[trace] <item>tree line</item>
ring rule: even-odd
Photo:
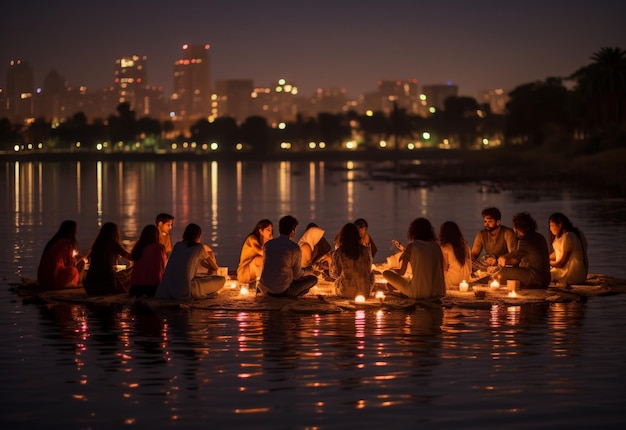
[[[384,141],[391,148],[400,149],[410,142],[418,142],[422,146],[430,146],[445,139],[460,149],[475,149],[483,147],[483,139],[498,139],[502,145],[577,153],[591,153],[618,147],[626,148],[626,51],[616,47],[606,47],[591,55],[592,62],[566,77],[550,77],[544,80],[519,85],[509,93],[505,114],[497,114],[471,97],[449,97],[444,104],[444,109],[426,117],[410,114],[396,105],[390,113],[377,112],[364,115],[353,111],[342,113],[319,113],[316,117],[306,118],[300,116],[281,127],[272,127],[263,116],[252,116],[239,123],[232,117],[220,117],[212,121],[201,119],[190,125],[189,129],[174,136],[174,124],[171,120],[161,121],[148,117],[137,118],[127,102],[117,106],[117,114],[89,122],[84,113],[78,112],[54,127],[42,117],[27,125],[11,123],[7,118],[0,118],[0,150],[12,150],[16,143],[43,143],[45,149],[77,149],[95,150],[101,142],[108,142],[111,148],[122,147],[126,150],[144,150],[171,149],[172,142],[182,146],[195,141],[198,145],[217,141],[222,151],[246,150],[263,153],[279,150],[281,143],[288,142],[292,150],[306,150],[310,142],[323,142],[327,149],[341,149],[346,142],[355,139],[361,148],[376,148]]]

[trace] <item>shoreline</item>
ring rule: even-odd
[[[511,183],[521,186],[535,186],[538,182],[552,188],[570,184],[604,196],[621,197],[626,196],[626,183],[621,180],[623,167],[626,163],[626,149],[608,150],[594,154],[574,156],[538,151],[521,150],[514,148],[499,148],[485,150],[427,149],[397,151],[393,149],[347,151],[325,150],[260,154],[252,152],[198,152],[187,151],[161,153],[149,152],[124,152],[120,151],[102,152],[80,151],[56,152],[0,152],[0,161],[11,162],[61,162],[68,161],[95,162],[99,161],[128,162],[172,162],[176,161],[211,162],[279,162],[283,161],[302,162],[360,162],[371,163],[366,169],[375,171],[375,165],[394,163],[378,172],[388,172],[370,179],[404,181],[409,184],[430,183],[478,182],[485,181]]]

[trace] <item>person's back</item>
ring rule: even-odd
[[[444,296],[446,291],[443,269],[443,256],[439,245],[433,241],[414,240],[409,246],[412,247],[410,261],[413,275],[408,285],[408,297],[416,299],[440,298]]]
[[[279,220],[279,236],[266,242],[264,246],[264,257],[263,266],[258,286],[264,294],[298,297],[304,294],[317,283],[317,277],[305,274],[301,266],[302,258],[302,252],[299,245],[293,241],[298,221],[293,217],[288,215]]]
[[[554,240],[553,245],[558,258],[565,250],[569,250],[570,254],[564,266],[560,268],[551,268],[551,279],[560,284],[578,284],[586,282],[588,271],[586,265],[585,258],[586,240],[582,235],[584,242],[573,232],[565,232],[562,236]]]
[[[153,296],[162,278],[167,261],[167,257],[165,253],[164,248],[160,243],[152,243],[145,246],[139,259],[134,260],[133,269],[131,276],[131,284],[130,295],[135,296],[144,295]]]
[[[261,289],[265,289],[272,294],[281,294],[286,291],[293,280],[303,275],[301,268],[301,248],[286,235],[279,235],[278,237],[270,240],[264,246],[264,262],[260,280]]]
[[[338,248],[331,253],[330,276],[335,278],[335,291],[336,295],[353,299],[358,295],[362,295],[368,297],[374,282],[374,277],[372,271],[372,257],[370,248],[361,242],[362,238],[357,226],[353,223],[349,223],[344,225],[338,235],[337,240]]]
[[[185,229],[182,241],[176,243],[168,260],[162,279],[155,292],[155,297],[160,298],[185,299],[206,297],[216,292],[224,286],[226,277],[213,275],[199,275],[199,269],[202,264],[208,264],[208,260],[212,259],[207,248],[200,242],[201,234],[201,227],[191,222]]]
[[[73,250],[73,244],[69,239],[63,238],[57,238],[43,253],[38,267],[37,278],[38,284],[42,287],[52,289],[58,289],[70,286],[77,286],[79,278],[79,271],[74,267],[72,254]]]

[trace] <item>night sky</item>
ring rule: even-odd
[[[417,79],[420,84],[458,84],[460,95],[476,96],[478,90],[498,88],[510,90],[518,85],[555,76],[566,76],[593,61],[589,58],[603,47],[626,48],[626,3],[614,0],[574,1],[552,0],[527,0],[523,2],[480,0],[385,0],[318,0],[314,1],[258,0],[193,1],[125,0],[92,1],[82,0],[13,1],[2,6],[2,24],[0,28],[0,87],[6,84],[6,68],[12,59],[26,59],[35,70],[35,85],[40,86],[45,75],[54,67],[71,85],[87,85],[90,90],[112,85],[115,59],[134,54],[148,57],[148,84],[163,85],[166,95],[171,94],[173,63],[180,56],[183,43],[210,44],[212,79],[253,79],[256,86],[268,86],[281,77],[299,86],[301,95],[310,95],[317,88],[345,88],[351,97],[375,90],[377,80]]]

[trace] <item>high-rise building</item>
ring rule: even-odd
[[[68,112],[66,103],[68,91],[65,79],[54,69],[48,73],[44,79],[41,93],[40,115],[49,120],[55,125],[76,112]]]
[[[147,84],[147,56],[140,57],[135,55],[120,58],[115,61],[114,82],[114,86],[118,96],[118,102],[121,103],[125,102],[129,103],[132,109],[136,109],[137,99],[137,92]]]
[[[409,79],[407,80],[384,80],[378,81],[378,90],[381,97],[382,109],[384,113],[389,114],[394,108],[394,103],[399,108],[404,110],[410,114],[419,114],[419,100],[418,83],[416,79]]]
[[[171,103],[174,117],[185,119],[204,117],[208,117],[211,113],[210,61],[208,52],[210,48],[209,44],[201,45],[191,45],[185,44],[183,47],[183,55],[181,59],[175,61],[174,66],[174,91],[171,97]]]
[[[6,93],[7,109],[10,119],[15,122],[20,122],[33,117],[34,113],[34,103],[33,99],[34,93],[34,74],[33,69],[26,61],[18,59],[11,61],[7,71],[6,85]]]
[[[254,89],[253,80],[249,79],[232,79],[230,80],[220,80],[216,81],[215,90],[215,98],[217,102],[217,107],[216,116],[226,116],[234,118],[238,122],[242,122],[251,115],[251,95]]]
[[[131,109],[135,111],[138,117],[149,116],[157,117],[164,112],[162,88],[148,86],[147,57],[134,56],[123,57],[116,60],[114,86],[117,97],[117,104],[126,102],[130,104]]]
[[[422,86],[422,92],[426,98],[426,102],[429,108],[433,107],[438,110],[444,110],[444,103],[447,98],[452,97],[458,97],[458,86],[450,83],[445,84],[425,85]]]
[[[487,90],[479,91],[478,96],[478,103],[481,105],[487,104],[490,108],[492,114],[504,114],[506,111],[506,103],[508,102],[509,98],[505,91],[502,89],[494,89],[492,90]]]

